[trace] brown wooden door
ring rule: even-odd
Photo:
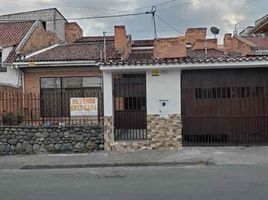
[[[183,139],[184,145],[241,145],[268,144],[268,69],[263,69],[226,69],[208,70],[182,71],[182,109],[183,131]]]

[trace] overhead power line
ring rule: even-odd
[[[179,33],[185,34],[183,33],[185,32],[183,32],[172,25],[170,24],[159,16],[160,15],[155,14],[155,15],[161,22],[165,24],[172,29]]]
[[[78,6],[74,4],[68,4],[52,3],[46,2],[48,3],[42,2],[30,2],[18,0],[14,1],[17,3],[23,3],[23,4],[27,3],[32,4],[52,6],[56,6],[70,8],[88,9],[91,10],[102,10],[111,11],[116,12],[114,11],[118,11],[120,10],[113,9],[109,9],[102,7],[103,8],[98,7],[94,7],[82,6]]]
[[[187,5],[193,4],[195,1],[189,1],[191,2],[187,2],[176,5],[171,6],[164,8],[158,10],[161,11],[162,11],[175,8],[181,7]]]
[[[83,17],[71,18],[67,18],[67,20],[83,20],[87,19],[88,20],[93,19],[97,19],[114,18],[124,17],[133,16],[144,15],[151,14],[151,12],[141,12],[139,13],[133,13],[127,14],[113,15],[109,15],[95,16]],[[15,20],[4,19],[0,20],[1,21],[5,21],[3,22],[9,21],[7,22],[14,21],[16,22],[21,21],[30,21],[28,20]],[[45,20],[48,21],[61,21],[66,19],[54,19],[52,20]]]

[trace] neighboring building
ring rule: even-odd
[[[18,69],[14,68],[13,63],[18,57],[22,57],[31,52],[36,51],[56,43],[58,40],[55,34],[45,31],[42,23],[38,21],[26,21],[22,22],[0,22],[0,43],[1,67],[5,67],[6,69],[5,71],[0,73],[0,84],[3,85],[15,87],[21,87],[21,75]]]
[[[261,55],[267,55],[268,53],[268,37],[258,36],[233,36],[230,34],[226,34],[224,38],[224,52],[225,54],[234,55],[256,55],[254,54]]]
[[[56,33],[57,37],[62,41],[65,41],[65,24],[68,23],[68,22],[64,16],[55,8],[51,8],[49,9],[37,10],[33,11],[17,13],[4,15],[0,16],[0,21],[23,21],[28,20],[37,21],[41,21],[45,30],[51,32]]]
[[[262,34],[266,36],[268,36],[268,15],[266,15],[264,16],[256,21],[255,20],[255,25],[253,26],[249,26],[241,32],[240,31],[240,36],[251,36],[255,34],[255,35]]]
[[[22,78],[20,69],[17,69],[13,62],[17,62],[25,59],[26,56],[32,53],[60,43],[71,43],[79,38],[83,37],[83,31],[79,25],[75,22],[69,23],[56,8],[49,9],[26,12],[1,16],[0,17],[0,54],[2,66],[6,69],[3,73],[0,73],[0,84],[15,87],[22,87]]]
[[[104,98],[105,146],[105,150],[125,151],[143,149],[177,149],[184,145],[241,145],[268,144],[268,136],[267,132],[268,122],[267,98],[268,92],[268,56],[248,56],[246,57],[194,58],[146,59],[131,61],[106,62],[99,68],[103,71]]]

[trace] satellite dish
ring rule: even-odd
[[[220,29],[216,27],[211,27],[210,31],[211,29],[211,31],[214,35],[218,35],[220,31]]]

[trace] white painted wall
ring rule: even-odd
[[[13,86],[18,87],[19,85],[19,71],[16,69],[14,69],[9,65],[5,66],[3,66],[7,68],[7,72],[1,72],[0,75],[0,84],[9,86]],[[2,48],[2,59],[1,63],[3,63],[6,59],[11,51],[12,51],[13,47]]]
[[[16,69],[14,69],[10,66],[6,66],[7,68],[7,72],[0,72],[0,86],[1,84],[4,85],[18,87],[19,85],[19,71]]]
[[[103,72],[103,88],[104,106],[104,116],[113,116],[113,101],[112,78],[112,73],[110,72]]]
[[[147,98],[147,114],[157,114],[161,115],[174,114],[181,114],[181,72],[178,68],[173,70],[160,70],[160,72],[159,76],[152,76],[152,74],[151,70],[147,70],[146,75]],[[160,101],[162,100],[167,100],[167,110],[161,113],[160,110]]]
[[[11,47],[7,47],[2,49],[2,59],[1,63],[3,63],[7,58],[10,53],[14,47],[12,45]]]

